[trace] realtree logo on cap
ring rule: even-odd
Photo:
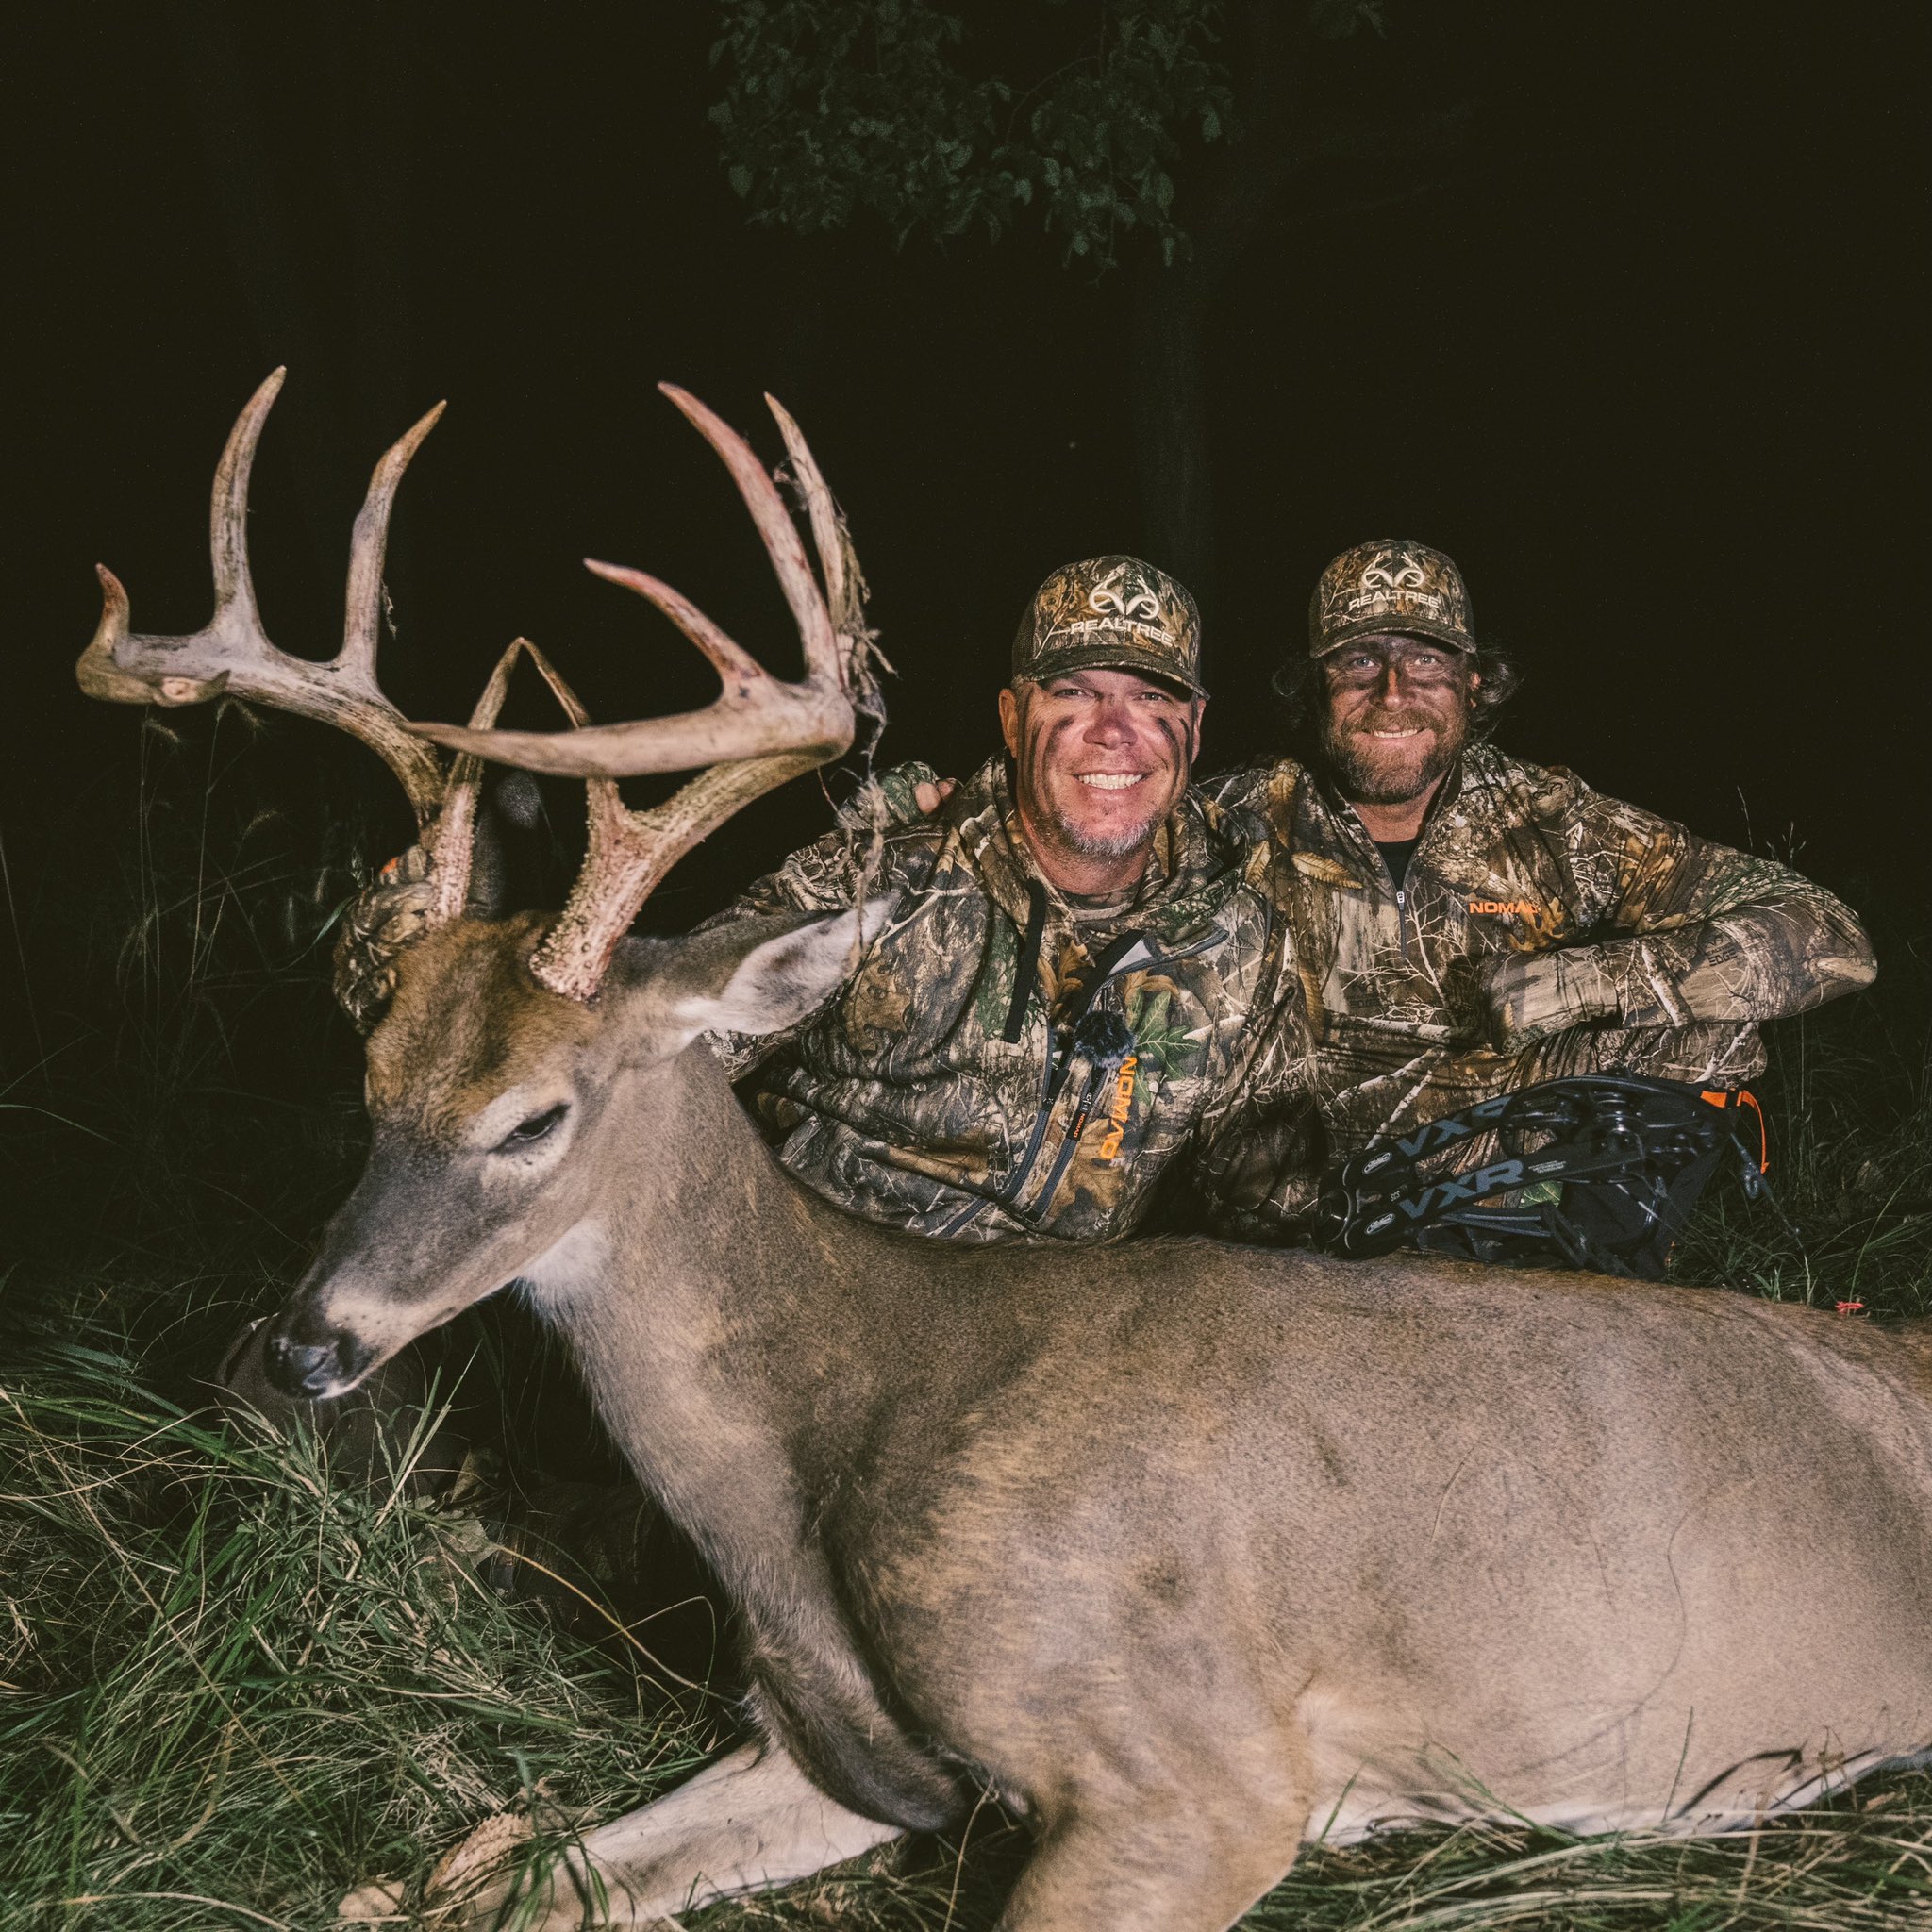
[[[1015,640],[1013,676],[1039,680],[1083,667],[1111,667],[1147,672],[1184,685],[1198,693],[1199,616],[1190,593],[1167,574],[1138,558],[1112,554],[1062,567],[1041,584]]]
[[[1310,607],[1310,652],[1317,657],[1357,638],[1384,631],[1429,637],[1463,651],[1474,651],[1469,598],[1456,565],[1446,555],[1423,544],[1402,540],[1380,540],[1353,547],[1331,561],[1320,577]]]

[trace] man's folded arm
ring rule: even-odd
[[[1595,911],[1592,941],[1536,954],[1505,956],[1491,965],[1487,983],[1501,1044],[1520,1044],[1581,1022],[1605,1021],[1630,1027],[1680,1025],[1695,1022],[1757,1023],[1796,1014],[1871,983],[1877,966],[1868,939],[1856,916],[1836,896],[1786,865],[1700,839],[1667,820],[1584,791],[1570,843],[1586,866],[1594,856],[1616,860],[1612,896]]]

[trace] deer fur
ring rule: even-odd
[[[1281,1879],[1306,1839],[1357,1835],[1378,1822],[1511,1814],[1576,1831],[1724,1829],[1932,1746],[1932,1339],[1728,1293],[1407,1257],[1361,1264],[1181,1239],[1087,1249],[927,1243],[853,1219],[795,1185],[761,1142],[700,1035],[787,1026],[836,988],[863,942],[851,921],[757,921],[676,941],[625,940],[594,1001],[560,999],[530,976],[541,919],[441,928],[401,956],[393,1005],[369,1042],[370,1161],[270,1336],[269,1367],[291,1394],[337,1395],[456,1311],[513,1280],[569,1346],[630,1466],[705,1550],[748,1630],[758,1738],[665,1799],[589,1835],[569,1867],[540,1881],[537,1924],[647,1924],[710,1896],[796,1877],[903,1832],[958,1824],[987,1789],[1028,1820],[1039,1841],[1000,1922],[1010,1932],[1217,1932]]]

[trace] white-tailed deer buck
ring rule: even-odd
[[[433,858],[431,897],[368,1045],[369,1164],[274,1326],[270,1357],[289,1390],[331,1397],[461,1308],[512,1282],[570,1343],[608,1426],[641,1478],[706,1550],[750,1632],[759,1737],[667,1798],[590,1833],[569,1865],[540,1879],[536,1922],[641,1924],[708,1897],[799,1876],[903,1832],[956,1823],[988,1787],[1029,1822],[1039,1840],[1001,1921],[1015,1932],[1211,1932],[1278,1881],[1309,1835],[1501,1811],[1577,1830],[1708,1829],[1757,1817],[1932,1744],[1932,1324],[1895,1332],[1738,1295],[1401,1257],[1361,1264],[1175,1239],[1086,1250],[924,1243],[847,1217],[791,1182],[740,1109],[703,1034],[783,1027],[837,989],[890,907],[818,922],[763,921],[672,941],[624,936],[652,882],[742,801],[840,753],[853,731],[848,678],[865,643],[843,528],[795,425],[774,405],[816,538],[823,593],[771,478],[736,435],[687,395],[668,392],[724,458],[757,523],[805,641],[804,682],[779,683],[663,583],[606,568],[668,613],[719,667],[724,694],[701,713],[543,737],[399,725],[369,666],[387,493],[420,428],[378,470],[352,567],[350,646],[327,668],[282,659],[258,632],[242,551],[242,491],[266,388],[232,439],[216,485],[216,620],[189,641],[129,637],[118,584],[80,676],[98,695],[186,702],[221,687],[337,720],[375,744],[409,787]],[[464,811],[479,755],[591,779],[591,849],[566,912],[487,923],[463,917]],[[667,805],[635,815],[617,803],[615,774],[708,766]],[[448,787],[425,736],[462,753]]]

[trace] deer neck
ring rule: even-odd
[[[852,1290],[891,1238],[824,1204],[785,1174],[739,1105],[717,1060],[701,1045],[632,1078],[628,1094],[616,1098],[601,1138],[609,1176],[598,1208],[535,1274],[533,1299],[572,1347],[604,1422],[641,1479],[701,1542],[729,1585],[746,1589],[778,1548],[803,1539],[813,1494],[840,1458],[840,1443],[827,1439],[821,1397],[827,1386],[857,1392],[873,1384],[874,1338]],[[800,1446],[810,1438],[812,1468],[799,1465]]]
[[[637,1080],[631,1119],[612,1119],[629,1149],[649,1149],[647,1173],[633,1153],[616,1160],[600,1227],[574,1236],[581,1278],[539,1279],[535,1295],[572,1346],[603,1419],[642,1481],[697,1542],[744,1617],[760,1721],[839,1802],[866,1815],[929,1829],[956,1815],[959,1798],[950,1774],[930,1760],[880,1695],[865,1636],[848,1621],[836,1564],[818,1533],[823,1509],[843,1482],[878,1387],[876,1325],[862,1321],[858,1283],[890,1267],[892,1237],[822,1205],[782,1172],[738,1105],[718,1064],[701,1045]]]

